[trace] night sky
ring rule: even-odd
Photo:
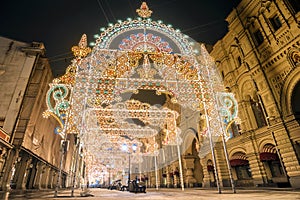
[[[100,27],[107,27],[108,22],[115,23],[118,19],[125,20],[129,17],[134,18],[138,17],[135,10],[140,7],[142,1],[134,0],[38,0],[16,1],[7,0],[1,3],[0,21],[0,35],[12,39],[30,43],[34,41],[44,43],[46,48],[46,56],[48,57],[55,76],[63,74],[72,57],[71,48],[73,45],[77,45],[83,33],[87,34],[89,42],[94,41],[93,34],[100,34]],[[241,0],[147,0],[148,7],[153,11],[151,19],[156,20],[161,20],[166,24],[172,24],[175,29],[179,29],[197,41],[212,44],[224,36],[227,31],[227,26],[225,19],[228,15],[238,4]]]

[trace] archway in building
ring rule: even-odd
[[[252,186],[253,184],[252,179],[252,175],[250,167],[249,162],[245,153],[243,152],[235,152],[230,158],[230,165],[233,169],[232,173],[233,173],[234,180],[236,181],[236,186]]]
[[[204,177],[203,172],[203,168],[200,162],[199,153],[199,147],[200,145],[197,131],[192,128],[190,128],[185,132],[183,134],[183,143],[181,146],[183,151],[184,159],[186,162],[188,166],[186,166],[186,170],[188,171],[188,176],[186,176],[186,178],[185,182],[188,187],[198,187],[202,186],[203,178]]]
[[[213,162],[210,158],[207,162],[207,170],[209,175],[209,179],[210,187],[216,187],[215,175],[215,171],[214,167]]]
[[[269,185],[270,184],[274,183],[274,185],[280,184],[286,182],[287,182],[287,180],[285,176],[284,170],[280,162],[276,149],[275,145],[274,145],[270,143],[266,143],[260,151],[260,160],[263,164],[267,175],[268,181]]]
[[[298,82],[294,88],[292,94],[291,102],[293,114],[295,115],[295,117],[299,124],[300,124],[300,103],[299,105],[300,99],[300,81],[298,81]]]
[[[203,168],[200,162],[200,159],[198,153],[199,143],[195,138],[192,143],[192,154],[195,158],[194,163],[194,176],[196,180],[196,184],[195,182],[194,186],[199,187],[203,186],[202,185],[204,175],[203,174]]]

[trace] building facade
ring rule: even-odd
[[[0,124],[1,136],[0,181],[2,190],[13,189],[38,189],[55,188],[59,177],[61,178],[61,186],[64,187],[71,185],[73,177],[75,154],[75,137],[70,134],[68,147],[61,165],[61,139],[59,135],[54,134],[54,129],[58,123],[52,119],[44,119],[42,115],[43,111],[47,109],[45,99],[48,87],[53,78],[48,59],[45,56],[45,49],[43,43],[35,43],[29,44],[2,37],[0,37],[1,48],[0,49],[0,56],[1,60],[0,73],[1,78],[0,83],[1,86],[0,91]]]
[[[212,48],[210,54],[214,59],[227,90],[233,93],[238,103],[238,114],[240,121],[229,125],[225,134],[229,138],[224,145],[221,138],[214,145],[214,156],[212,155],[208,139],[201,134],[204,125],[200,113],[182,109],[177,109],[182,119],[178,123],[182,131],[183,144],[181,148],[185,151],[182,156],[183,172],[183,182],[186,187],[194,186],[215,187],[219,181],[219,187],[227,187],[231,185],[231,181],[238,187],[268,186],[300,188],[300,116],[300,24],[300,2],[295,0],[272,1],[264,0],[242,0],[238,6],[225,18],[228,23],[228,32]],[[180,184],[177,161],[160,170],[159,181],[160,186],[176,187]],[[154,186],[155,174],[150,172],[147,176],[151,177],[150,186]],[[214,167],[214,158],[217,162]]]
[[[235,96],[238,101],[240,124],[233,124],[229,129],[230,138],[226,143],[233,177],[237,186],[290,186],[300,188],[300,132],[299,119],[300,78],[300,2],[295,0],[272,1],[268,0],[244,0],[227,16],[228,28],[228,33],[214,45],[210,54],[214,59],[226,86]],[[220,143],[215,146],[218,172],[221,185],[227,186],[229,177],[222,144]],[[213,173],[211,165],[211,154],[200,160],[206,166],[203,175]],[[205,176],[204,182],[213,179],[209,176]]]

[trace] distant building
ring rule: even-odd
[[[54,129],[57,125],[53,119],[44,119],[42,116],[43,111],[47,109],[45,101],[46,94],[49,87],[48,85],[53,79],[50,67],[48,60],[45,56],[45,48],[43,44],[34,42],[30,44],[21,42],[6,38],[0,36],[0,86],[0,173],[1,190],[6,190],[10,188],[17,189],[29,189],[54,188],[56,185],[60,167],[60,163],[61,157],[60,153],[61,139],[59,135],[54,134]],[[74,162],[75,157],[74,152],[74,136],[70,136],[68,153],[63,162],[62,175],[62,187],[71,184],[71,178],[73,178]]]
[[[242,0],[240,4],[229,14],[226,20],[228,24],[228,33],[214,45],[211,55],[215,60],[226,87],[235,94],[239,107],[240,124],[233,124],[230,128],[231,139],[227,140],[227,149],[234,180],[237,186],[286,186],[290,185],[295,188],[300,188],[300,103],[300,0],[284,0],[280,1]],[[221,185],[229,186],[229,177],[222,144],[216,144],[217,165]],[[213,176],[208,175],[214,173],[210,155],[206,155],[201,162],[207,165],[204,169],[204,182],[214,182]]]

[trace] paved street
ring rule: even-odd
[[[54,191],[46,190],[48,191],[38,191],[14,192],[7,197],[2,192],[1,195],[2,195],[0,199],[14,200],[33,199],[54,199],[58,200],[69,199],[75,199],[108,200],[121,200],[125,199],[129,200],[137,200],[141,199],[148,200],[201,200],[207,199],[212,200],[218,200],[220,199],[225,200],[230,199],[247,200],[251,199],[260,200],[291,200],[300,199],[300,190],[284,189],[268,189],[264,190],[260,189],[247,190],[243,189],[237,189],[237,193],[233,194],[231,190],[222,191],[222,194],[218,194],[217,190],[194,188],[196,189],[185,189],[185,191],[181,191],[180,189],[159,189],[158,191],[152,188],[151,189],[147,189],[147,193],[132,193],[113,190],[102,189],[94,188],[89,191],[95,196],[82,197],[80,194],[81,190],[75,190],[74,197],[70,198],[70,190],[65,190],[59,191],[57,198],[54,198]]]

